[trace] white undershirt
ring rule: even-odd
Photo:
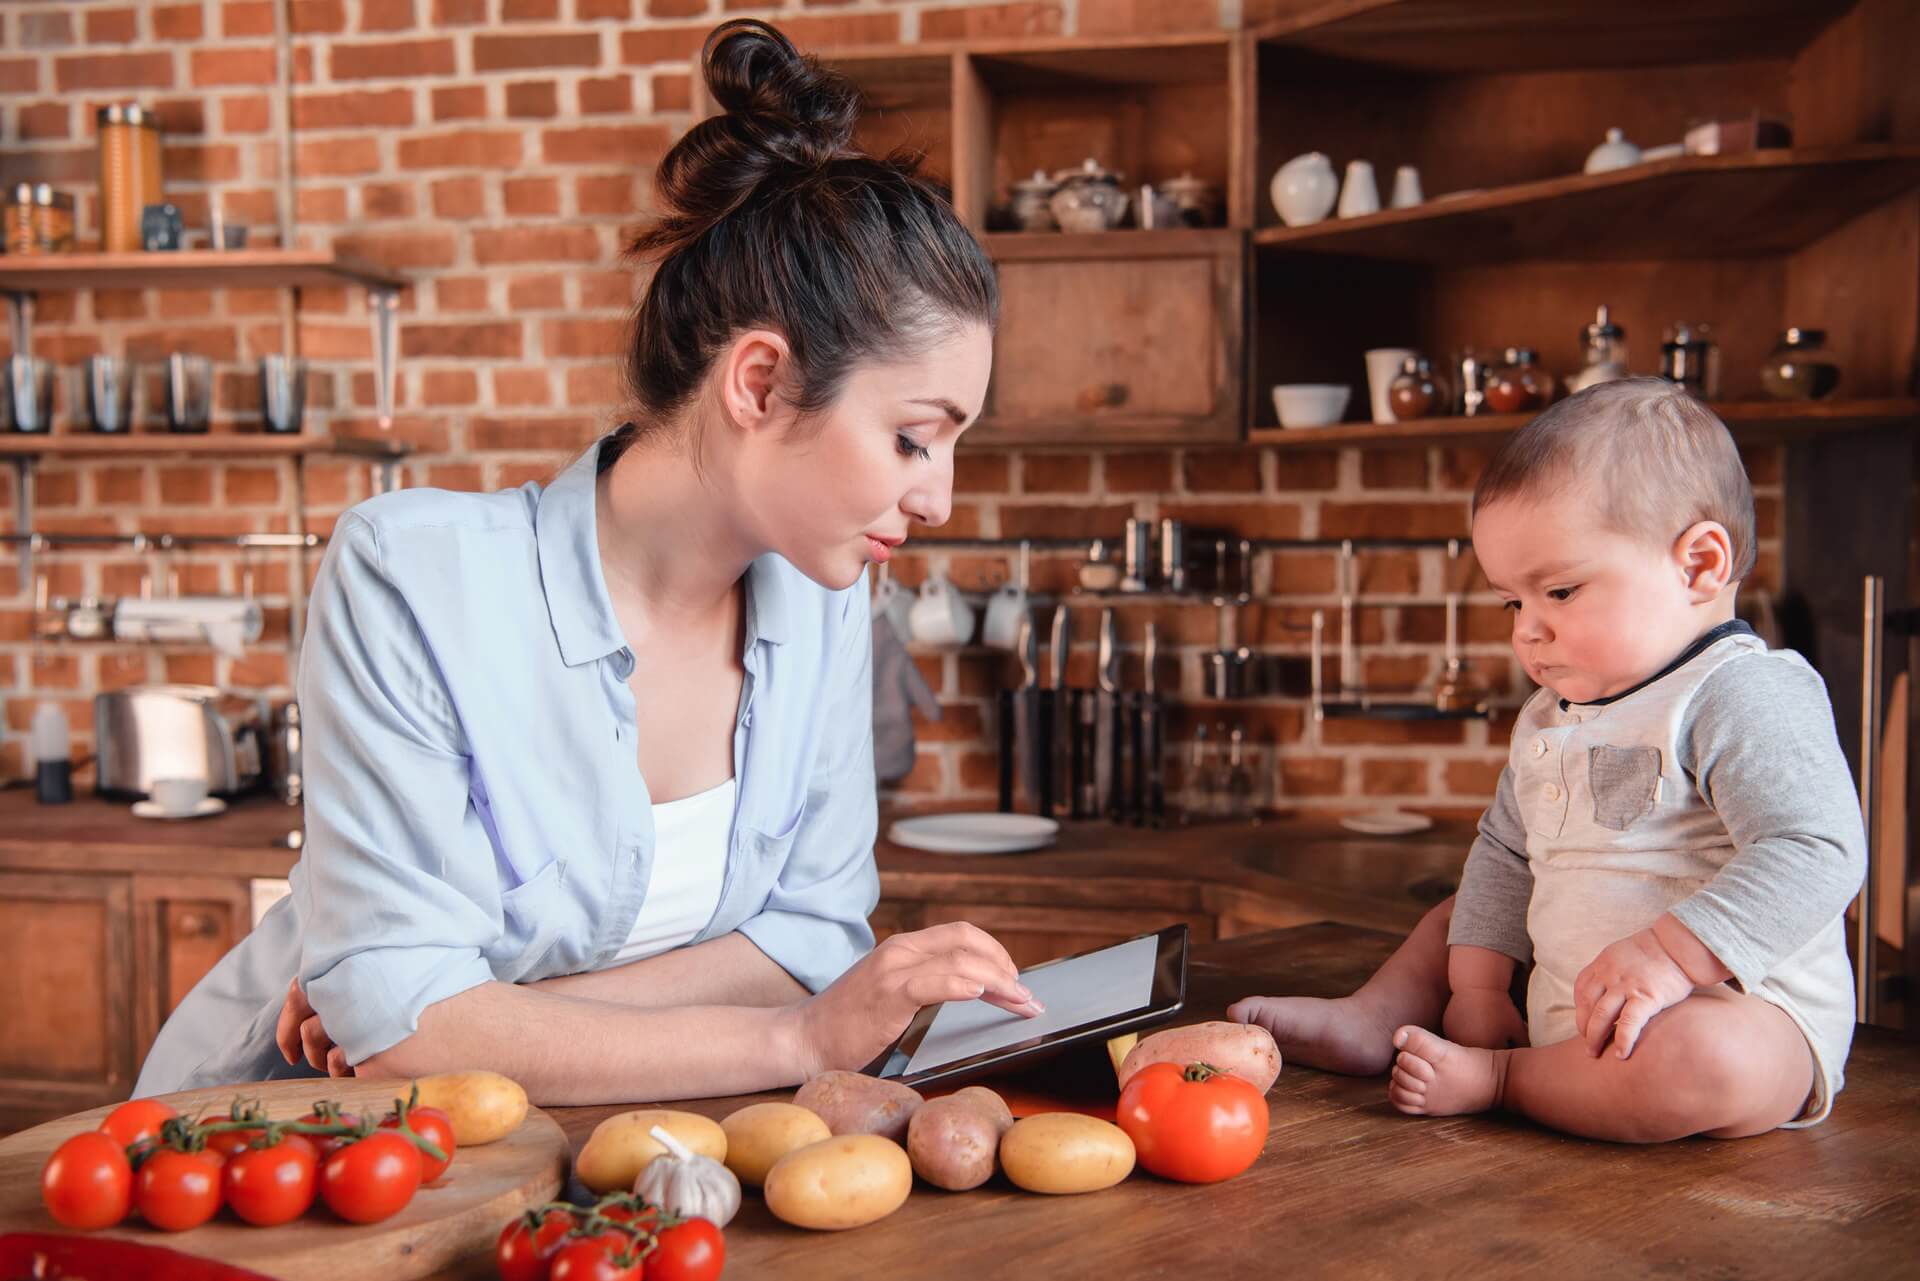
[[[686,798],[652,805],[656,839],[650,879],[641,909],[626,942],[607,964],[611,967],[668,951],[691,940],[708,924],[718,906],[732,825],[736,782],[731,779],[719,786]]]

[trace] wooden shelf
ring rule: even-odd
[[[1433,418],[1404,423],[1345,423],[1318,428],[1255,427],[1248,432],[1248,444],[1296,449],[1322,449],[1332,447],[1415,447],[1486,444],[1496,442],[1532,421],[1533,414]],[[1712,406],[1738,440],[1761,443],[1814,434],[1920,422],[1920,398],[1852,401],[1720,403]]]
[[[1812,150],[1771,150],[1740,155],[1675,157],[1598,175],[1575,175],[1429,200],[1419,206],[1346,219],[1334,218],[1299,228],[1271,227],[1254,232],[1255,244],[1267,248],[1446,266],[1526,260],[1629,261],[1765,256],[1795,250],[1920,183],[1920,146],[1854,145]]]
[[[397,290],[408,283],[405,277],[385,267],[321,251],[260,249],[227,251],[198,250],[122,253],[72,253],[30,257],[0,256],[0,292],[15,293],[93,289],[192,288],[364,287]]]
[[[46,434],[0,433],[0,457],[90,459],[154,456],[228,457],[237,459],[294,457],[321,454],[336,454],[389,460],[407,457],[413,450],[405,440],[356,436],[214,432],[201,434],[148,432],[125,434],[65,433]]]
[[[1064,259],[1185,258],[1233,249],[1246,233],[1230,228],[1187,228],[1146,230],[1124,227],[1103,232],[1077,233],[1060,231],[1024,232],[991,232],[979,238],[995,261],[1056,260]]]

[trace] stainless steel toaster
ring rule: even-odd
[[[145,796],[154,780],[170,778],[205,779],[212,794],[231,795],[256,787],[261,775],[261,751],[257,712],[253,701],[225,694],[212,687],[188,685],[147,685],[100,693],[94,700],[95,737],[98,768],[97,791],[112,796]]]

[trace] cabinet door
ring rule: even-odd
[[[1240,232],[1198,230],[1077,235],[1058,233],[995,237],[1002,305],[986,412],[968,439],[997,443],[1238,440],[1243,428],[1244,238]]]
[[[1024,967],[1109,945],[1181,922],[1182,917],[1164,909],[1140,908],[1065,908],[999,905],[979,903],[928,903],[924,912],[924,924],[930,926],[953,921],[967,921],[990,934],[1005,947],[1017,966]],[[1210,942],[1215,935],[1211,917],[1184,917],[1193,943]]]
[[[142,981],[135,1003],[134,1041],[138,1056],[143,1060],[166,1018],[200,980],[252,927],[250,883],[239,878],[138,876],[133,879],[135,918],[134,938]]]
[[[128,1097],[137,1065],[132,1038],[134,979],[130,878],[118,875],[0,872],[0,1011],[5,1011],[0,1040],[0,1130]]]

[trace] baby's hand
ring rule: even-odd
[[[1574,986],[1576,1027],[1594,1057],[1603,1053],[1611,1039],[1618,1059],[1628,1058],[1646,1024],[1654,1015],[1693,994],[1696,986],[1650,928],[1609,945],[1577,976]]]
[[[1506,989],[1466,988],[1453,992],[1443,1013],[1442,1032],[1450,1040],[1465,1046],[1489,1049],[1501,1049],[1525,1046],[1530,1042],[1526,1026]]]

